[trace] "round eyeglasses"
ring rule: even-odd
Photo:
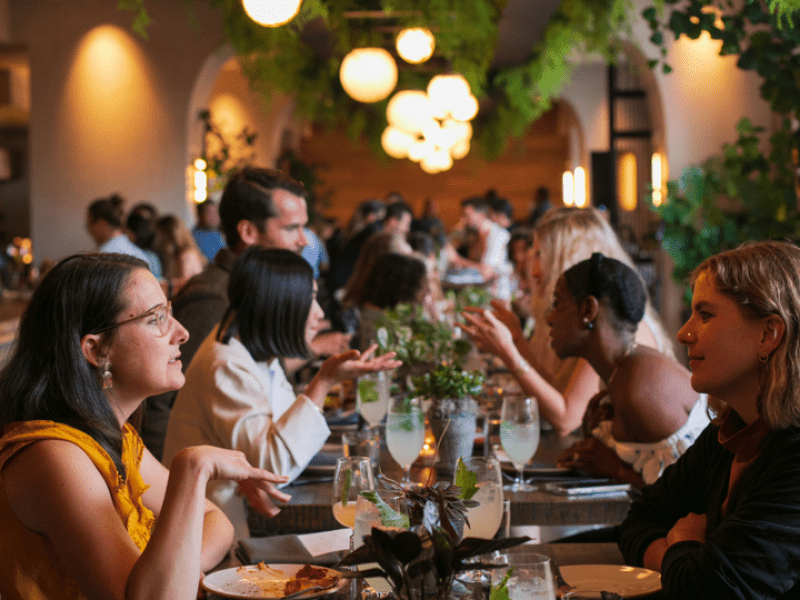
[[[172,311],[171,302],[168,301],[166,304],[161,304],[142,314],[119,322],[107,327],[95,331],[94,333],[102,333],[132,322],[143,319],[152,318],[152,322],[147,322],[158,328],[159,336],[165,336],[169,332],[170,320],[172,316]]]

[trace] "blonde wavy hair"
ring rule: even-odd
[[[692,287],[700,273],[712,274],[714,287],[735,301],[747,318],[760,319],[771,316],[778,316],[785,325],[784,338],[766,362],[765,379],[760,385],[759,412],[771,429],[784,429],[800,426],[800,248],[788,242],[763,241],[746,243],[735,249],[726,251],[707,259],[694,270],[691,277]],[[728,406],[721,399],[709,397],[709,405],[721,416]]]
[[[617,259],[638,272],[631,258],[622,246],[615,232],[600,212],[594,208],[559,207],[547,211],[539,220],[533,230],[535,240],[539,245],[542,276],[538,291],[533,299],[532,312],[536,325],[531,342],[532,347],[541,355],[541,367],[545,377],[552,381],[560,361],[549,345],[549,331],[545,324],[545,315],[550,304],[557,280],[563,272],[572,266],[591,257],[594,252],[599,252],[610,258]],[[648,295],[645,311],[646,323],[654,328],[653,333],[663,353],[674,359],[675,349],[672,338],[666,331]]]

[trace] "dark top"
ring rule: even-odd
[[[380,220],[368,225],[358,233],[346,242],[331,241],[328,246],[328,251],[330,259],[328,284],[332,293],[345,286],[353,271],[358,256],[363,245],[372,234],[382,230],[382,224]]]
[[[706,543],[687,541],[676,543],[667,550],[662,563],[662,584],[667,597],[683,600],[718,598],[800,598],[800,452],[800,429],[771,432],[765,437],[760,453],[742,473],[730,496],[726,514],[721,514],[721,506],[727,494],[729,477],[734,454],[718,442],[719,427],[713,424],[708,426],[695,443],[653,484],[643,488],[641,497],[634,502],[620,529],[620,548],[628,564],[641,565],[645,551],[653,541],[666,535],[676,521],[691,512],[708,516]]]
[[[236,257],[228,248],[221,248],[213,261],[200,273],[189,279],[172,301],[173,315],[189,332],[189,340],[180,347],[183,373],[185,373],[199,346],[221,319],[228,305],[227,289],[231,270]],[[144,443],[157,459],[161,461],[169,414],[178,391],[174,391],[147,398],[141,433]]]

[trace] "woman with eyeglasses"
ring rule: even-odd
[[[309,356],[308,346],[321,326],[324,315],[316,299],[317,290],[311,267],[302,257],[291,251],[253,246],[241,254],[232,268],[228,289],[229,305],[220,323],[203,342],[186,372],[187,383],[179,392],[171,412],[164,449],[164,460],[168,461],[185,447],[206,444],[241,450],[252,463],[293,480],[304,470],[328,439],[330,432],[322,412],[326,394],[335,383],[367,373],[393,369],[401,365],[392,352],[374,359],[375,344],[362,353],[355,349],[326,359],[302,394],[297,395],[286,377],[282,364],[284,358],[305,358]],[[223,509],[236,528],[237,539],[249,536],[244,500],[238,492],[236,482],[218,481],[209,485],[209,498]]]
[[[716,598],[763,599],[800,598],[800,278],[800,249],[792,243],[767,241],[747,244],[706,259],[692,273],[692,314],[677,334],[688,354],[692,388],[707,394],[717,416],[691,448],[653,485],[645,487],[621,526],[620,548],[628,563],[660,571],[664,597],[685,600]]]
[[[290,497],[273,487],[286,479],[250,465],[242,453],[208,446],[188,448],[175,456],[168,471],[143,445],[134,427],[144,399],[152,395],[181,387],[183,383],[179,345],[188,339],[186,330],[172,318],[165,294],[145,262],[127,255],[102,253],[73,256],[58,263],[39,284],[21,321],[17,344],[0,377],[0,425],[4,434],[0,441],[0,595],[5,599],[194,599],[197,595],[199,578],[227,554],[233,539],[233,528],[222,512],[205,498],[206,483],[216,479],[238,480],[254,506],[270,515],[278,512],[271,499],[287,501]]]

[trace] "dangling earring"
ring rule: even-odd
[[[594,325],[593,321],[589,321],[588,323],[587,321],[586,328],[589,330],[593,330],[594,326]]]
[[[102,381],[102,389],[105,390],[111,389],[113,386],[113,381],[112,374],[110,371],[110,362],[105,361],[102,366],[102,371],[101,375]]]

